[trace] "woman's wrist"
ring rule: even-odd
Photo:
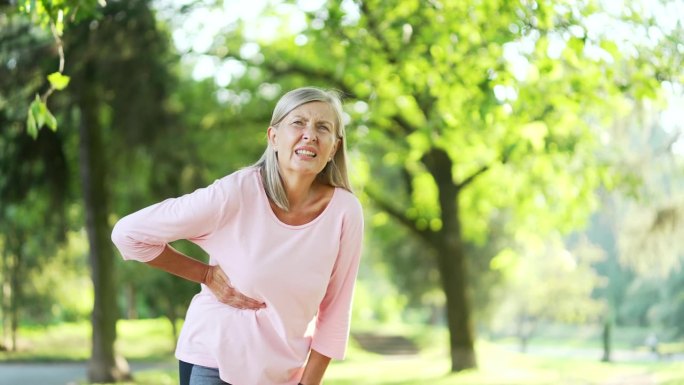
[[[202,275],[201,281],[198,283],[202,284],[205,284],[205,286],[208,282],[209,274],[210,276],[212,266],[207,264],[207,265],[204,266],[204,272],[200,275]]]
[[[210,270],[211,266],[184,254],[176,250],[167,244],[162,252],[155,258],[145,263],[151,266],[157,268],[172,274],[197,283],[206,283]]]

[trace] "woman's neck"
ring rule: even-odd
[[[309,203],[317,194],[318,188],[318,184],[315,177],[301,176],[294,176],[287,178],[283,178],[284,187],[290,207],[290,211],[298,208]]]

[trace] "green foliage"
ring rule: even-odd
[[[357,6],[361,17],[355,18],[332,2],[325,11],[308,14],[311,25],[324,24],[325,28],[311,27],[300,33],[308,39],[298,47],[289,36],[272,43],[261,43],[261,53],[268,61],[252,64],[271,73],[280,81],[287,81],[279,74],[297,74],[316,82],[340,88],[355,100],[364,101],[369,107],[367,112],[351,113],[355,126],[373,127],[372,133],[359,138],[359,146],[373,168],[373,175],[388,176],[364,182],[384,190],[393,190],[393,173],[381,170],[390,167],[406,169],[409,195],[395,199],[419,229],[440,230],[443,215],[438,208],[436,183],[420,159],[433,148],[447,150],[454,165],[453,177],[456,184],[485,167],[489,170],[463,191],[461,212],[466,238],[478,242],[486,240],[488,218],[501,208],[515,207],[512,226],[522,229],[574,228],[581,224],[595,204],[592,194],[600,175],[594,157],[595,141],[587,121],[604,114],[614,98],[612,83],[602,74],[611,64],[586,57],[584,39],[563,36],[573,27],[582,28],[582,9],[573,9],[573,13],[555,13],[552,5],[518,6],[491,1],[469,6],[446,2],[443,9],[404,2],[393,5],[366,1]],[[563,40],[562,60],[547,56],[549,40]],[[494,19],[486,17],[492,13],[498,14]]]
[[[600,154],[615,164],[610,173],[619,183],[606,191],[601,191],[601,210],[595,213],[591,226],[585,232],[606,251],[607,261],[596,265],[597,271],[606,277],[608,282],[606,287],[595,292],[596,297],[606,299],[611,307],[610,317],[614,317],[618,325],[650,325],[657,334],[681,333],[682,313],[680,272],[682,263],[682,249],[680,244],[671,240],[681,238],[682,197],[680,191],[684,185],[681,156],[675,152],[672,146],[680,134],[667,125],[667,121],[661,118],[670,110],[677,108],[677,101],[681,99],[681,93],[672,92],[673,86],[665,84],[663,89],[670,92],[668,100],[624,102],[623,108],[629,111],[606,132],[603,140],[611,144]]]
[[[0,168],[0,221],[2,254],[16,259],[18,254],[5,239],[4,228],[17,228],[8,210],[15,207],[34,221],[26,224],[39,237],[33,237],[25,244],[38,245],[23,249],[25,257],[15,264],[3,263],[0,275],[4,281],[17,276],[22,295],[18,303],[19,321],[49,323],[67,319],[81,319],[91,311],[93,291],[84,268],[87,252],[73,248],[69,235],[67,245],[47,243],[52,232],[65,232],[68,227],[83,228],[82,201],[75,198],[70,176],[80,167],[78,127],[87,111],[82,102],[95,107],[98,126],[107,146],[101,153],[107,168],[93,171],[106,176],[114,192],[122,191],[113,201],[114,212],[131,211],[144,201],[151,202],[198,186],[199,178],[175,178],[178,164],[189,160],[193,150],[177,151],[179,141],[184,142],[183,121],[171,119],[166,90],[174,85],[170,63],[175,59],[168,51],[168,36],[157,30],[157,22],[144,1],[111,3],[98,21],[74,19],[64,39],[65,49],[69,52],[68,77],[60,72],[51,74],[48,79],[51,88],[65,90],[51,99],[59,113],[54,117],[66,126],[58,131],[38,129],[46,122],[52,124],[44,99],[37,98],[31,107],[26,106],[22,96],[36,94],[44,81],[43,74],[53,72],[54,58],[44,52],[51,45],[44,33],[28,24],[22,15],[11,15],[12,19],[1,18],[3,41],[0,51],[2,62],[17,64],[0,67],[0,119],[4,128],[0,134]],[[178,309],[197,288],[167,291],[173,296],[147,306],[150,313],[171,316],[166,309],[174,309],[176,318],[184,313]],[[175,279],[168,275],[152,282],[161,287]],[[26,111],[30,111],[29,128],[36,141],[25,134]],[[8,331],[9,310],[3,308],[3,323]],[[167,159],[163,167],[154,167],[152,159]],[[83,97],[86,89],[97,89],[95,96]],[[8,266],[18,266],[22,275],[15,274]],[[173,334],[169,331],[165,341],[169,346]],[[25,198],[34,195],[38,205]],[[148,286],[150,294],[155,288]]]
[[[507,280],[496,290],[495,299],[499,305],[496,314],[492,319],[494,331],[514,334],[526,339],[532,336],[539,322],[585,323],[597,321],[603,313],[605,304],[591,297],[592,292],[602,285],[602,280],[591,266],[604,258],[602,250],[586,241],[581,242],[569,250],[564,246],[560,237],[542,239],[523,242],[516,249],[508,248],[499,253],[491,262],[491,268],[505,272]]]
[[[429,305],[443,306],[444,302],[443,294],[435,298],[434,287],[439,285],[439,277],[434,257],[430,250],[426,250],[406,229],[391,221],[387,213],[370,211],[367,223],[369,237],[365,245],[363,266],[385,277],[396,285],[408,301],[407,305],[413,308],[429,310]],[[376,281],[378,278],[365,276],[362,269],[359,278],[361,282],[365,280]],[[426,318],[430,314],[423,314]]]
[[[23,307],[24,322],[28,323],[51,324],[66,321],[80,321],[89,319],[93,304],[92,283],[88,278],[87,257],[88,250],[86,235],[83,231],[69,231],[66,235],[66,239],[63,245],[52,255],[48,258],[43,257],[35,268],[27,275],[27,279],[31,284],[27,285]],[[31,252],[40,255],[43,247]]]
[[[626,55],[624,43],[591,28],[590,17],[601,13],[596,4],[564,1],[511,2],[491,0],[476,2],[330,2],[306,15],[307,27],[293,35],[282,23],[272,40],[259,40],[257,53],[247,55],[243,24],[218,39],[210,54],[243,70],[224,89],[211,80],[193,81],[169,49],[169,31],[155,31],[159,24],[144,2],[113,2],[99,11],[95,1],[39,1],[18,4],[43,30],[32,28],[20,14],[0,19],[2,39],[0,77],[0,197],[3,203],[1,225],[8,229],[19,206],[27,229],[66,229],[64,223],[40,220],[46,212],[60,213],[45,202],[74,202],[72,184],[60,184],[78,165],[75,128],[81,116],[77,101],[85,88],[94,85],[96,115],[108,147],[105,156],[112,195],[110,225],[120,216],[166,197],[181,195],[254,161],[263,149],[265,128],[277,94],[305,83],[337,88],[345,92],[353,182],[366,206],[379,205],[369,212],[369,239],[358,293],[354,316],[392,321],[403,308],[428,309],[419,318],[434,322],[444,301],[435,255],[435,242],[425,242],[425,235],[443,232],[451,214],[459,217],[470,275],[468,285],[483,324],[495,309],[487,307],[492,295],[507,294],[506,303],[520,312],[528,302],[536,303],[534,317],[578,322],[597,317],[599,306],[589,293],[610,293],[608,301],[629,302],[615,312],[620,320],[650,319],[669,327],[681,326],[681,282],[672,279],[653,305],[625,272],[597,271],[610,278],[609,289],[602,288],[591,263],[556,243],[565,234],[584,225],[589,214],[601,206],[595,194],[597,186],[631,186],[632,194],[654,198],[640,186],[651,176],[659,180],[665,171],[652,172],[648,163],[631,158],[618,173],[615,168],[633,149],[618,149],[604,141],[610,123],[636,107],[633,99],[659,96],[661,81],[681,82],[681,57],[676,49],[681,26],[652,48],[638,47],[635,55]],[[132,262],[119,266],[125,290],[131,290],[139,317],[179,314],[196,287]],[[669,271],[680,262],[674,242],[681,229],[660,232],[657,238],[642,238],[644,227],[675,208],[669,202],[655,198],[653,207],[632,218],[639,225],[623,233],[624,262],[647,271],[657,256],[650,242],[667,245],[668,259],[659,259],[661,271]],[[75,283],[49,292],[46,284],[25,292],[37,305],[28,312],[30,320],[82,318],[83,303],[72,302],[62,313],[50,305],[85,284],[74,276]],[[78,272],[84,267],[70,264],[78,253],[74,244],[41,246],[29,245],[32,254],[30,278],[42,274],[41,266],[55,270],[48,280],[55,283],[61,262]],[[52,24],[64,41],[69,60],[65,71],[54,72],[55,61],[47,31]],[[441,179],[425,159],[436,150],[448,155],[449,164]],[[458,186],[457,212],[445,212],[439,200],[449,186]],[[54,117],[40,96],[47,73],[50,88],[63,91],[51,100]],[[59,249],[52,263],[44,263],[40,251]],[[35,191],[33,207],[18,205],[29,191]],[[0,248],[7,251],[10,237],[0,237]],[[77,208],[71,227],[83,223]],[[386,282],[391,279],[399,286],[401,295]],[[565,302],[553,301],[555,295],[574,299]],[[24,129],[37,141],[27,143]],[[637,26],[644,21],[633,17],[629,22]],[[619,257],[607,251],[610,264]],[[158,296],[161,290],[178,301]],[[379,294],[395,299],[385,303]]]
[[[220,59],[243,62],[245,75],[230,84],[229,91],[238,94],[256,88],[255,83],[290,85],[314,84],[338,88],[348,96],[349,136],[356,150],[354,181],[386,215],[371,214],[379,254],[413,303],[439,284],[438,271],[447,280],[459,279],[435,268],[433,256],[442,257],[445,243],[463,244],[475,289],[480,307],[487,300],[486,290],[516,276],[515,265],[497,261],[498,270],[491,272],[489,263],[504,247],[524,249],[518,257],[530,264],[520,274],[534,270],[530,239],[558,238],[586,225],[589,215],[600,206],[595,192],[603,185],[638,184],[633,175],[615,173],[603,139],[613,121],[623,116],[632,100],[659,96],[663,75],[676,82],[679,58],[670,39],[681,33],[677,29],[653,47],[637,46],[638,55],[629,52],[624,40],[599,29],[596,19],[618,25],[636,33],[643,28],[660,28],[650,20],[601,10],[599,2],[512,2],[489,0],[477,2],[327,2],[319,9],[306,13],[308,25],[302,30],[258,41],[258,53],[242,55],[241,47],[255,44],[245,39],[239,26],[217,43],[212,52]],[[556,309],[558,317],[579,320],[588,315],[596,318],[599,308],[589,294],[600,289],[589,262],[552,291],[585,301],[591,310],[581,316],[581,309]],[[665,50],[666,62],[649,63],[650,53]],[[410,231],[401,234],[386,223],[390,217]],[[559,267],[554,265],[532,275],[541,277]],[[453,253],[443,258],[456,259],[461,253]],[[463,336],[467,329],[453,332]],[[538,284],[551,285],[541,278]]]
[[[98,123],[91,122],[90,130],[97,129],[107,146],[100,155],[105,165],[99,172],[109,175],[111,214],[103,225],[110,226],[121,216],[151,203],[173,196],[179,196],[207,183],[201,161],[197,162],[199,150],[194,146],[194,130],[180,114],[186,107],[171,96],[177,84],[176,69],[177,57],[169,49],[169,37],[156,21],[147,1],[127,1],[108,5],[97,23],[82,23],[74,27],[66,40],[68,52],[72,52],[72,80],[69,89],[73,96],[72,103],[85,115],[94,116]],[[125,264],[118,258],[118,285],[121,289],[120,302],[124,315],[133,318],[165,315],[173,326],[184,313],[190,298],[199,289],[196,285],[138,263]],[[167,343],[172,346],[172,339],[178,331],[174,328],[168,335]]]
[[[618,189],[609,198],[616,209],[612,216],[616,226],[620,261],[639,275],[664,277],[681,268],[684,251],[680,245],[670,241],[682,237],[684,229],[680,220],[684,215],[684,198],[680,191],[684,185],[683,162],[680,154],[674,153],[672,146],[679,138],[681,133],[664,126],[660,117],[664,108],[660,103],[642,103],[634,103],[632,113],[613,130],[610,138],[619,152],[618,172],[628,173],[641,182],[636,188],[630,190]],[[675,104],[682,97],[680,92],[669,95]],[[677,109],[673,104],[670,109]]]
[[[55,72],[47,76],[47,78],[52,88],[59,91],[63,90],[69,85],[70,77],[63,74],[59,72]]]
[[[0,35],[3,43],[0,47],[0,62],[15,64],[0,67],[0,134],[0,226],[0,252],[2,259],[0,266],[0,278],[5,289],[0,311],[5,332],[10,331],[13,324],[21,322],[39,322],[52,321],[61,317],[53,306],[57,293],[62,286],[51,288],[30,284],[31,280],[42,272],[46,264],[58,255],[57,250],[64,244],[68,228],[66,220],[66,198],[71,195],[69,174],[62,136],[48,129],[33,139],[24,133],[27,113],[36,124],[54,124],[55,119],[47,110],[41,100],[37,98],[31,106],[27,105],[31,95],[35,95],[43,67],[49,65],[42,48],[45,38],[31,28],[20,18],[12,21],[4,17],[0,19]],[[63,271],[68,264],[58,265],[55,274]]]
[[[98,10],[98,6],[106,6],[105,0],[23,0],[17,2],[17,7],[18,11],[31,16],[34,22],[42,28],[47,29],[54,28],[55,32],[58,36],[62,36],[66,23],[72,22],[94,17]]]
[[[98,13],[98,3],[101,7],[106,4],[105,0],[22,0],[17,2],[16,8],[21,16],[26,15],[36,25],[52,34],[56,48],[60,57],[59,71],[50,73],[47,77],[50,87],[40,98],[37,94],[35,99],[30,106],[26,121],[26,130],[29,135],[36,139],[39,130],[46,124],[54,132],[57,128],[57,121],[47,107],[47,100],[52,92],[64,90],[69,82],[69,77],[63,74],[65,57],[64,59],[62,37],[67,24],[97,17]]]
[[[385,324],[401,322],[407,301],[405,296],[398,292],[396,288],[387,277],[382,276],[383,270],[375,266],[370,267],[366,267],[362,270],[359,280],[355,288],[354,302],[352,312],[353,322],[358,322],[362,324],[371,321],[379,322]]]
[[[36,139],[38,135],[38,130],[46,124],[52,131],[56,131],[57,127],[57,121],[50,111],[48,109],[46,103],[42,101],[38,95],[36,95],[35,100],[30,104],[26,127],[27,125],[27,133],[34,139]]]

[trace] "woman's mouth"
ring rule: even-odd
[[[302,149],[297,149],[299,150],[295,150],[295,154],[305,156],[312,157],[316,157],[316,153],[313,152],[313,151]]]

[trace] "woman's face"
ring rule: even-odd
[[[268,128],[268,136],[270,144],[274,147],[277,152],[280,169],[285,175],[289,173],[300,173],[314,176],[321,172],[334,155],[340,140],[337,138],[335,127],[336,116],[332,107],[327,103],[315,101],[304,104],[292,110],[277,126]]]

